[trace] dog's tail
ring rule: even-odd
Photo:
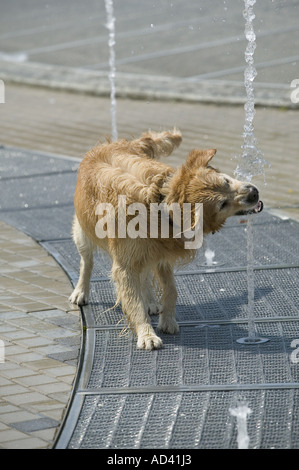
[[[167,156],[171,154],[175,148],[179,146],[182,140],[182,136],[180,131],[175,128],[171,131],[157,132],[150,131],[142,135],[140,139],[137,140],[137,144],[142,151],[150,158],[157,159]]]

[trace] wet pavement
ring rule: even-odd
[[[245,101],[243,82],[245,39],[244,34],[243,1],[228,0],[188,1],[183,3],[179,0],[146,2],[135,0],[114,0],[114,10],[116,34],[116,44],[117,94],[123,96],[166,99],[164,97],[187,100],[233,103]],[[101,94],[109,92],[108,70],[109,66],[108,35],[104,0],[88,0],[84,3],[70,0],[45,2],[27,1],[25,11],[22,0],[12,0],[4,5],[0,20],[0,59],[2,79],[22,83],[43,84],[64,89],[78,89]],[[299,78],[298,62],[299,38],[298,20],[299,8],[296,0],[280,1],[257,1],[254,9],[256,16],[254,23],[257,39],[255,58],[258,75],[255,81],[256,98],[259,103],[292,106],[290,95],[292,81]]]
[[[56,448],[162,449],[173,448],[237,448],[237,429],[235,419],[230,412],[241,400],[246,402],[252,411],[248,423],[250,446],[256,448],[299,448],[298,391],[299,387],[298,364],[294,342],[298,341],[299,331],[298,305],[299,253],[299,224],[291,219],[281,219],[266,211],[255,217],[254,232],[255,240],[260,240],[255,249],[255,312],[257,334],[268,339],[268,343],[253,345],[239,344],[236,340],[248,336],[247,281],[246,224],[243,217],[232,217],[221,232],[208,238],[208,247],[215,252],[214,265],[206,266],[204,255],[186,267],[175,272],[178,291],[177,317],[181,332],[174,336],[162,334],[164,348],[153,352],[137,350],[135,338],[130,334],[122,335],[122,313],[120,308],[113,308],[116,294],[109,278],[110,262],[100,254],[96,259],[91,285],[91,297],[89,305],[83,308],[82,347],[78,364],[79,373],[73,389],[68,411],[55,443]],[[67,158],[59,158],[41,153],[3,148],[0,153],[1,164],[7,163],[1,194],[1,219],[36,239],[57,261],[75,285],[79,272],[79,257],[70,235],[73,212],[72,197],[75,185],[77,163]],[[29,437],[31,431],[27,422],[14,427],[25,431]],[[48,311],[40,311],[39,318],[46,318]],[[4,320],[13,323],[7,312]],[[16,184],[5,185],[10,178]],[[33,426],[34,433],[38,436],[38,428]],[[70,318],[66,312],[65,323]],[[35,316],[29,309],[28,316]],[[28,363],[22,365],[28,371]]]

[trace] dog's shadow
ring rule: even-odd
[[[216,298],[207,302],[199,303],[195,302],[191,305],[187,305],[178,299],[176,314],[177,319],[180,325],[180,332],[174,336],[157,332],[163,341],[163,348],[157,353],[161,354],[174,348],[191,349],[199,350],[204,349],[225,351],[247,348],[249,354],[254,354],[279,352],[284,343],[278,319],[282,317],[281,312],[275,316],[275,306],[271,305],[271,299],[266,300],[274,290],[272,285],[257,289],[255,293],[255,327],[257,336],[265,337],[269,340],[267,343],[252,345],[237,343],[237,339],[248,337],[248,321],[247,308],[248,298],[246,290],[239,294],[222,296],[220,300]],[[95,299],[91,301],[89,313],[94,316],[93,320],[99,328],[104,325],[125,326],[120,305],[114,308],[113,297],[111,292],[111,301],[106,297],[105,301],[98,298],[100,294],[100,289]],[[131,334],[123,337],[119,335],[119,341],[135,341]],[[157,329],[158,321],[158,316],[152,316],[152,325]],[[114,334],[119,334],[119,328],[114,330]]]
[[[248,300],[247,291],[239,294],[222,297],[220,305],[218,299],[194,305],[193,317],[190,307],[188,307],[188,320],[184,322],[186,310],[186,306],[178,303],[177,308],[177,319],[181,324],[180,333],[176,336],[161,334],[165,347],[172,345],[180,346],[187,349],[202,349],[226,351],[247,349],[248,354],[268,354],[279,353],[285,348],[292,352],[290,345],[291,339],[285,342],[280,325],[279,318],[287,319],[287,315],[275,315],[275,307],[269,305],[267,298],[274,290],[272,286],[258,289],[255,296],[255,312],[254,325],[257,338],[265,338],[269,340],[263,343],[259,342],[255,344],[237,343],[238,339],[247,338],[249,334],[248,313]],[[299,334],[299,322],[298,324],[298,336]],[[291,323],[286,321],[286,325]]]

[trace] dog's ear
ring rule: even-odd
[[[192,150],[188,156],[186,162],[186,167],[191,169],[198,168],[202,166],[206,167],[210,161],[216,153],[217,149],[211,149],[207,150]]]

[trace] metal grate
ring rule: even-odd
[[[298,223],[290,221],[279,221],[273,222],[273,218],[270,218],[270,222],[265,226],[259,223],[258,217],[254,225],[256,242],[255,251],[255,263],[257,267],[268,267],[280,265],[299,266],[299,250]],[[208,246],[215,252],[214,264],[211,268],[206,266],[206,261],[204,255],[204,249],[199,250],[196,260],[187,266],[181,267],[175,270],[179,273],[199,271],[203,273],[208,270],[221,270],[226,272],[232,269],[238,269],[245,270],[247,265],[246,242],[246,231],[244,227],[233,222],[234,225],[227,224],[227,228],[208,238]],[[72,274],[72,278],[75,282],[79,276],[79,268],[80,258],[73,241],[69,239],[61,241],[54,240],[49,242],[47,248],[52,254],[64,260],[64,268]],[[94,269],[92,275],[92,281],[110,277],[111,261],[108,255],[99,250],[95,255]],[[66,208],[63,214],[54,226],[61,224],[61,230],[65,238],[70,238],[73,213],[72,208]],[[36,230],[44,233],[43,240],[50,240],[54,238],[51,227],[48,227],[48,232],[40,225]],[[41,213],[36,216],[37,222],[43,218]],[[54,210],[50,217],[55,220]],[[58,233],[56,239],[62,238]]]
[[[255,245],[254,250],[255,264],[264,266],[282,264],[298,265],[299,261],[299,250],[298,223],[291,221],[280,221],[277,219],[268,223],[262,224],[258,216],[254,221],[254,235]],[[207,245],[215,254],[213,267],[216,268],[226,269],[230,267],[245,267],[247,264],[247,253],[246,246],[247,240],[246,225],[230,225],[227,223],[226,227],[219,232],[209,236]],[[204,250],[202,250],[195,262],[183,269],[190,270],[190,265],[194,269],[202,270],[206,263],[204,255]]]
[[[196,274],[181,275],[176,277],[176,284],[178,292],[178,298],[176,311],[178,322],[218,321],[247,320],[247,272],[228,272],[226,273]],[[292,269],[259,271],[255,271],[255,318],[260,319],[267,319],[277,317],[298,318],[299,293],[297,288],[299,280],[299,269],[291,268]],[[123,319],[120,307],[114,308],[116,297],[114,284],[110,281],[92,282],[90,300],[89,304],[85,309],[87,320],[91,324],[98,327],[110,324],[114,325]],[[157,320],[154,316],[152,321],[156,324]]]
[[[262,346],[245,346],[235,342],[238,338],[246,336],[247,330],[247,324],[204,325],[189,327],[181,327],[180,334],[173,336],[162,334],[164,345],[163,349],[149,353],[145,351],[138,351],[131,335],[120,337],[120,332],[116,330],[96,330],[93,366],[86,389],[134,387],[189,386],[252,384],[281,384],[299,382],[299,365],[291,363],[290,356],[293,350],[291,346],[291,341],[299,336],[299,322],[286,321],[288,322],[267,322],[257,323],[257,329],[259,334],[271,340]]]
[[[69,448],[143,448],[156,449],[177,448],[188,449],[201,448],[220,449],[237,448],[237,434],[236,423],[228,410],[235,406],[241,394],[237,392],[193,392],[191,393],[164,393],[129,395],[116,395],[86,396],[76,428],[70,442]],[[299,390],[262,390],[243,393],[241,398],[246,400],[253,413],[249,415],[247,426],[250,440],[249,447],[265,449],[276,448],[280,449],[291,448],[299,448],[299,429],[298,412]]]
[[[215,265],[207,269],[203,255],[190,265],[177,271],[176,277],[178,292],[177,315],[180,325],[180,333],[174,336],[162,335],[165,347],[158,351],[141,351],[136,349],[136,342],[132,335],[121,335],[122,323],[121,307],[114,308],[115,290],[109,279],[110,261],[101,255],[97,256],[92,280],[90,304],[83,308],[86,331],[85,351],[82,357],[82,367],[68,416],[57,443],[57,447],[82,448],[186,448],[237,448],[236,420],[228,411],[243,399],[253,411],[248,418],[248,431],[251,448],[299,448],[299,370],[297,361],[292,360],[294,349],[292,341],[299,338],[299,250],[298,223],[288,220],[283,221],[265,211],[254,219],[255,241],[255,306],[256,328],[260,335],[269,339],[267,343],[251,346],[237,343],[236,340],[247,335],[246,227],[239,217],[231,218],[221,232],[209,237],[208,244],[215,253]],[[74,283],[79,275],[79,255],[70,237],[73,214],[73,194],[75,186],[77,162],[22,150],[0,149],[3,166],[1,189],[1,218],[40,241],[65,269]],[[153,324],[157,325],[157,318],[153,318]]]

